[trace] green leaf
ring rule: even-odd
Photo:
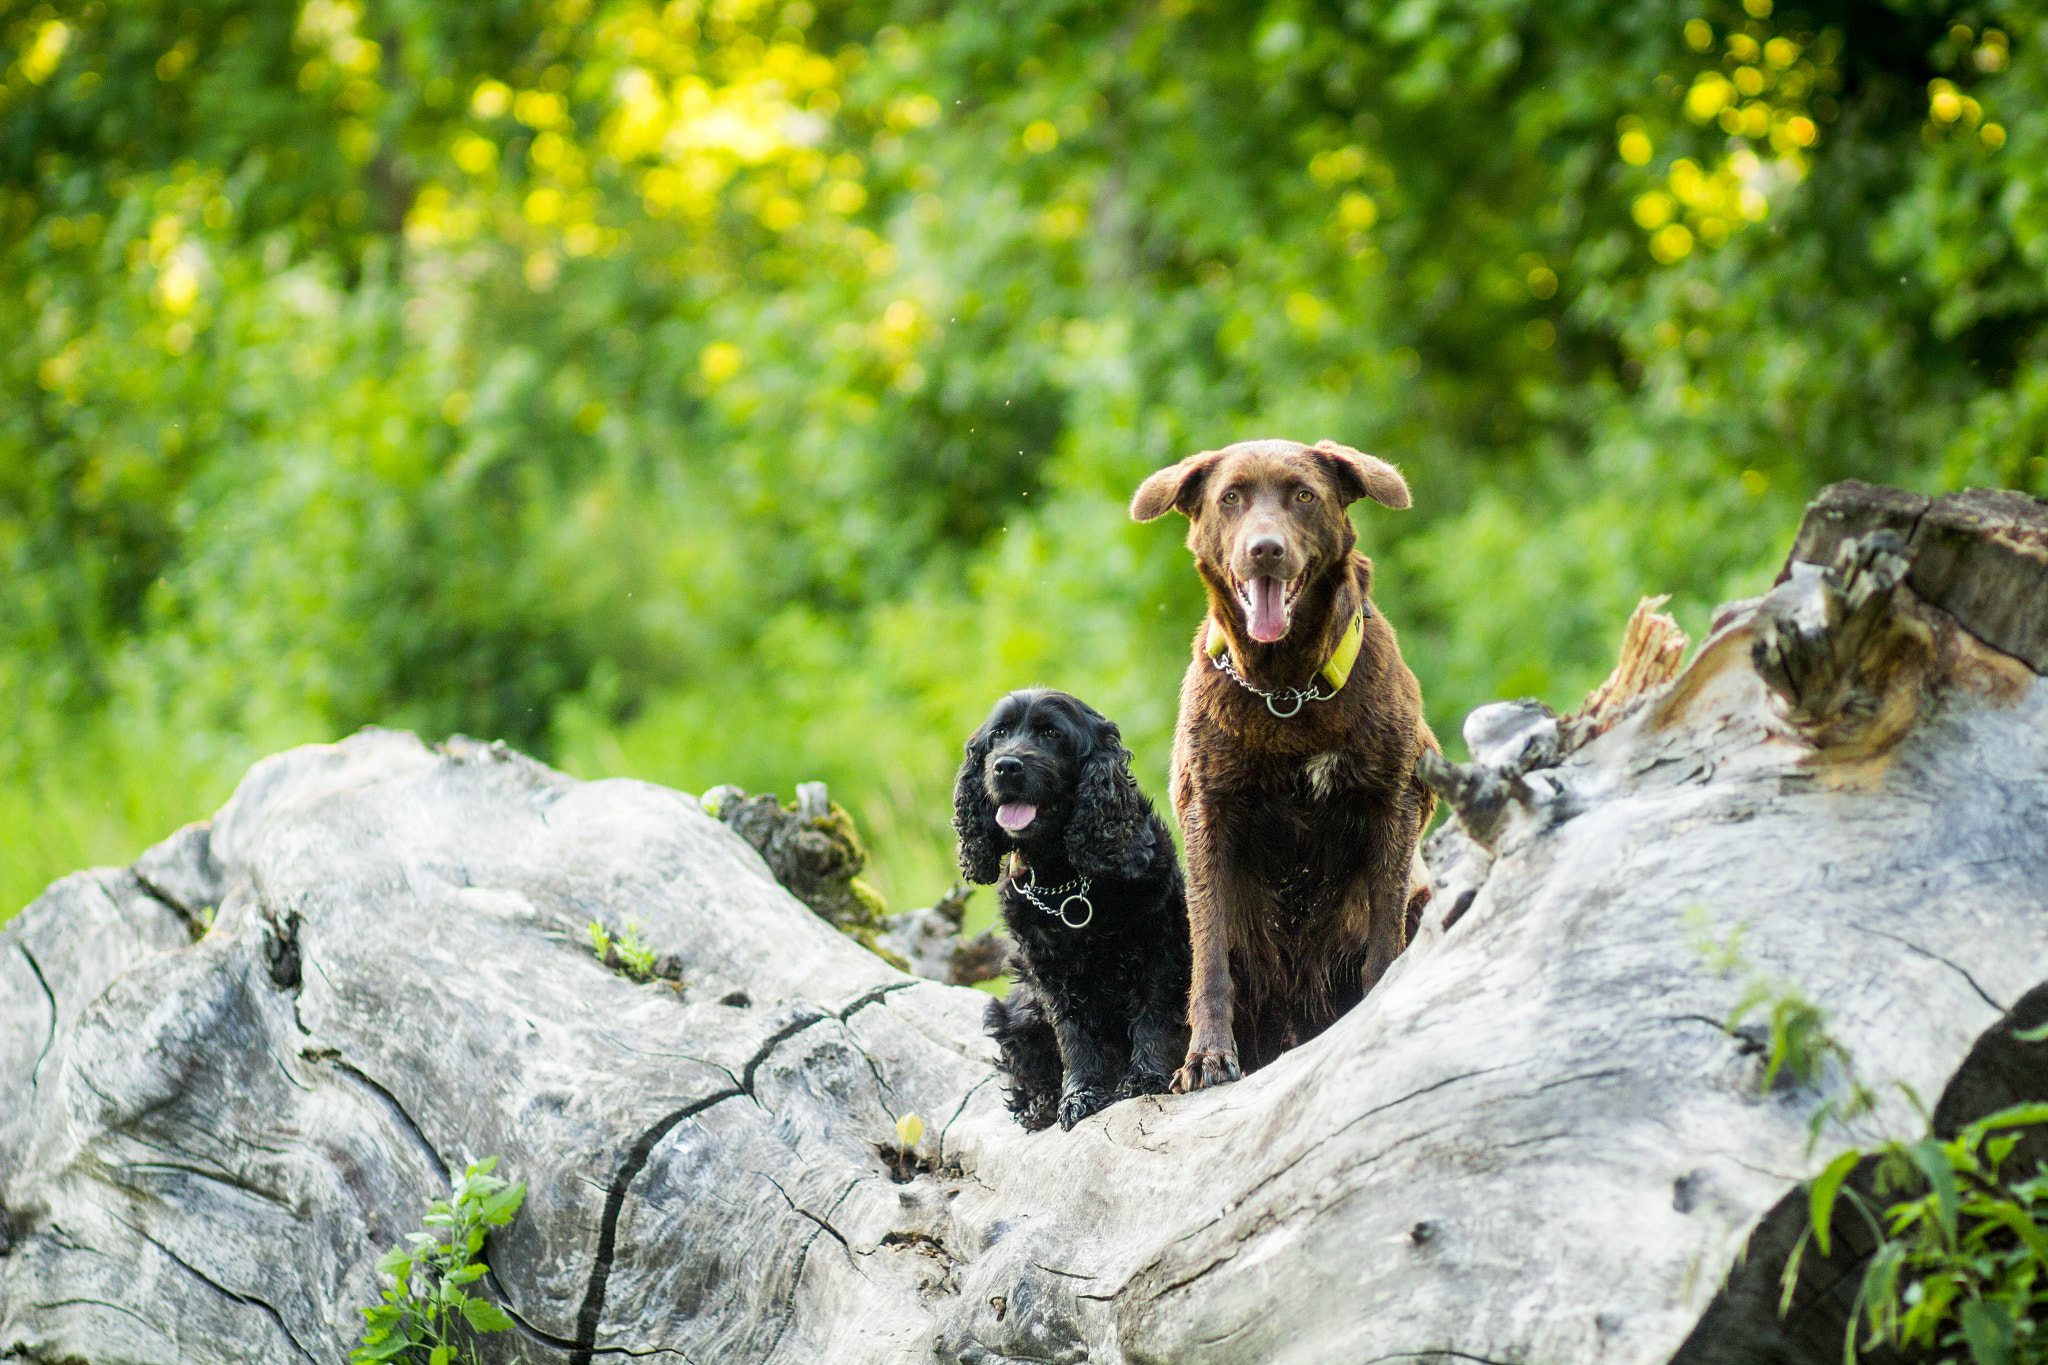
[[[470,1264],[448,1272],[444,1278],[447,1283],[457,1285],[465,1285],[473,1282],[487,1273],[487,1267],[479,1264]]]
[[[1989,1141],[1986,1145],[1986,1163],[1995,1174],[2022,1138],[2017,1134],[2004,1134]]]
[[[429,1365],[449,1365],[453,1354],[451,1346],[444,1344],[434,1347],[429,1356]]]
[[[1968,1300],[1961,1305],[1958,1319],[1974,1365],[2011,1365],[2014,1334],[2014,1325],[2011,1315],[2002,1308],[1979,1300]]]
[[[1831,1255],[1830,1237],[1834,1205],[1843,1181],[1861,1159],[1862,1152],[1852,1148],[1837,1155],[1814,1181],[1810,1195],[1810,1220],[1815,1239],[1823,1256]]]
[[[1972,1146],[1985,1134],[1993,1130],[2048,1122],[2048,1103],[2032,1102],[2008,1107],[1976,1121],[1966,1127],[1959,1138]]]
[[[402,1276],[408,1272],[414,1263],[414,1256],[404,1248],[395,1246],[381,1257],[377,1263],[376,1268],[379,1272],[387,1275]]]
[[[1912,1144],[1906,1148],[1907,1155],[1926,1178],[1936,1202],[1936,1211],[1946,1244],[1953,1246],[1957,1237],[1958,1193],[1954,1170],[1947,1152],[1939,1141],[1929,1138]]]
[[[496,1226],[509,1222],[523,1204],[526,1187],[523,1182],[507,1188],[485,1200],[482,1207],[482,1218],[486,1223]]]
[[[1806,1248],[1812,1239],[1814,1229],[1810,1227],[1801,1232],[1781,1274],[1781,1295],[1778,1311],[1782,1318],[1789,1313],[1798,1281],[1799,1267]]]
[[[512,1319],[496,1305],[480,1298],[469,1298],[461,1305],[464,1317],[472,1328],[480,1332],[492,1332],[509,1330],[514,1324]]]
[[[2016,1030],[2011,1034],[2016,1040],[2030,1043],[2048,1040],[2048,1022],[2035,1028],[2023,1030]]]
[[[2048,1235],[2025,1213],[2009,1202],[1997,1201],[1984,1210],[1985,1217],[2010,1229],[2043,1266],[2048,1266]]]
[[[366,1362],[370,1365],[391,1360],[412,1347],[415,1343],[409,1335],[401,1335],[393,1338],[373,1348],[359,1348],[350,1358],[355,1361]]]
[[[906,1152],[913,1151],[923,1136],[925,1126],[920,1116],[914,1113],[906,1113],[897,1120],[895,1126],[900,1149]]]

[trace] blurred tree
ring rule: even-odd
[[[1400,462],[1417,494],[1413,513],[1360,513],[1383,599],[1446,734],[1471,704],[1531,692],[1562,705],[1605,672],[1620,623],[1638,594],[1670,590],[1687,621],[1766,582],[1811,490],[1848,474],[1920,487],[2045,484],[2048,121],[2044,13],[2036,3],[1408,0],[1398,4],[1033,3],[308,0],[285,11],[229,1],[10,4],[0,10],[0,492],[0,687],[16,723],[0,734],[1,912],[83,860],[119,858],[211,807],[255,755],[374,722],[506,738],[578,771],[783,789],[823,776],[872,831],[882,889],[900,899],[935,894],[950,864],[945,805],[957,744],[1001,689],[1041,681],[1073,688],[1120,719],[1156,793],[1199,594],[1176,533],[1126,522],[1123,502],[1149,468],[1248,435],[1335,436]]]

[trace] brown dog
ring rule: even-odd
[[[1399,655],[1394,632],[1370,604],[1372,561],[1355,551],[1356,533],[1344,508],[1364,496],[1396,509],[1410,506],[1408,488],[1393,466],[1345,446],[1262,439],[1199,454],[1152,474],[1135,493],[1130,514],[1145,522],[1177,509],[1192,521],[1188,540],[1211,603],[1183,683],[1173,760],[1172,797],[1186,843],[1193,968],[1189,1007],[1190,1047],[1173,1085],[1184,1092],[1228,1080],[1315,1036],[1372,987],[1406,943],[1408,905],[1419,865],[1417,843],[1434,809],[1434,797],[1414,776],[1419,754],[1439,747],[1423,719],[1419,685]]]

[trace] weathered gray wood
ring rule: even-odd
[[[373,1265],[467,1154],[495,1153],[530,1190],[522,1215],[488,1244],[496,1290],[525,1326],[488,1347],[498,1358],[556,1362],[626,1351],[694,1361],[1541,1362],[1764,1359],[1760,1299],[1717,1295],[1748,1236],[1832,1153],[1807,1150],[1807,1120],[1846,1080],[1760,1094],[1754,1046],[1719,1027],[1742,985],[1710,972],[1692,942],[1695,908],[1724,933],[1741,921],[1755,968],[1803,987],[1881,1098],[1860,1135],[1917,1123],[1890,1080],[1930,1097],[1979,1093],[1963,1064],[2048,972],[2048,688],[2023,665],[1959,630],[1938,689],[1886,747],[1820,747],[1789,719],[1751,662],[1767,604],[1732,608],[1691,664],[1573,752],[1504,740],[1481,755],[1527,766],[1484,851],[1453,827],[1430,844],[1439,887],[1415,942],[1366,1002],[1314,1042],[1233,1086],[1122,1102],[1067,1132],[1022,1133],[1001,1109],[976,993],[899,974],[777,887],[754,850],[680,794],[632,781],[579,783],[501,749],[376,732],[260,763],[211,826],[184,832],[125,872],[69,877],[0,933],[0,1348],[37,1361],[341,1361],[375,1287]],[[634,918],[684,982],[635,984],[595,960],[584,927]],[[914,1111],[928,1126],[915,1179],[894,1181],[894,1119]]]
[[[1922,599],[1946,612],[1963,628],[1991,647],[2020,659],[2037,672],[2048,671],[2048,614],[2040,606],[2048,597],[2048,502],[2012,490],[1971,489],[1934,499],[1852,480],[1824,488],[1806,513],[1781,582],[1796,564],[1832,565],[1842,542],[1885,528],[1900,536],[1911,552],[1910,588]]]

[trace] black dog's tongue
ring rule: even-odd
[[[1284,605],[1284,586],[1282,580],[1274,577],[1261,576],[1250,579],[1247,584],[1250,592],[1250,607],[1248,627],[1253,639],[1262,643],[1269,643],[1279,640],[1286,634],[1288,627]]]
[[[1017,833],[1028,827],[1035,818],[1038,808],[1032,804],[1017,802],[1001,804],[996,813],[997,822],[1006,832]]]

